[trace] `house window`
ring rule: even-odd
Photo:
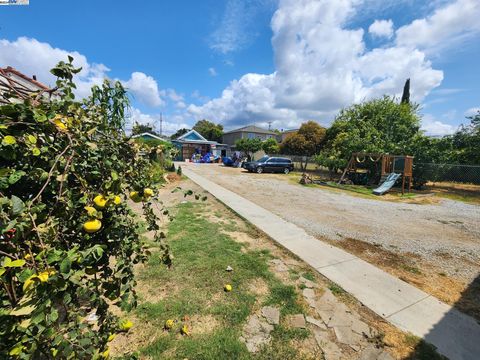
[[[274,136],[272,135],[267,134],[266,137],[268,139],[272,138]]]
[[[254,139],[256,137],[255,134],[256,133],[247,133],[247,138],[250,139]]]

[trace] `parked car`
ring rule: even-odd
[[[250,172],[255,172],[259,173],[268,172],[282,172],[286,174],[293,170],[294,166],[291,160],[287,158],[275,157],[265,156],[260,159],[256,161],[246,162],[243,164],[243,168],[244,168]]]

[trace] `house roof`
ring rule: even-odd
[[[248,132],[259,133],[264,134],[277,135],[275,132],[258,127],[254,125],[250,125],[243,127],[233,130],[223,133],[226,134],[240,132]]]
[[[27,99],[34,93],[39,92],[39,96],[45,97],[47,94],[51,96],[55,91],[34,79],[27,76],[10,66],[5,68],[0,68],[0,103],[6,103],[15,102],[8,94],[12,93],[16,94],[15,98],[23,99]],[[37,98],[34,101],[34,103],[41,99]]]
[[[186,143],[194,143],[213,144],[218,144],[218,143],[214,141],[210,141],[206,139],[200,134],[196,131],[192,129],[188,132],[174,140],[173,141],[181,142]]]
[[[159,136],[153,134],[148,132],[144,132],[144,133],[134,135],[130,138],[135,138],[147,136],[160,140],[164,141],[168,140],[167,138]]]
[[[290,129],[288,130],[284,130],[281,134],[291,133],[294,132],[296,132],[300,129]]]
[[[44,90],[49,90],[51,89],[47,86],[34,79],[27,76],[14,68],[10,66],[9,66],[5,68],[0,68],[0,74],[3,75],[13,74],[31,83]]]

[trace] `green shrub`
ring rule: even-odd
[[[135,201],[142,202],[148,230],[154,230],[157,242],[164,237],[159,228],[149,200],[151,196],[151,166],[148,158],[139,154],[145,151],[143,145],[128,141],[124,134],[124,112],[129,100],[120,82],[113,84],[107,81],[100,87],[93,87],[91,96],[82,102],[74,101],[72,77],[81,70],[75,69],[69,56],[69,63],[61,62],[51,71],[57,78],[60,97],[50,102],[20,101],[0,107],[0,262],[0,324],[0,358],[43,359],[59,358],[72,359],[95,359],[108,357],[108,341],[117,331],[127,331],[132,324],[126,319],[120,320],[110,310],[111,306],[117,306],[127,310],[136,305],[133,265],[147,258],[137,231],[135,216],[125,203],[127,191]],[[169,263],[171,258],[166,247],[162,245],[164,262]]]

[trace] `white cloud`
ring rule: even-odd
[[[453,45],[461,43],[480,33],[480,23],[478,20],[480,16],[480,1],[476,0],[457,0],[436,9],[433,14],[425,18],[415,20],[411,23],[400,28],[396,31],[396,41],[399,46],[406,46],[412,48],[418,48],[430,53],[437,52]]]
[[[210,36],[209,41],[210,48],[222,54],[232,53],[242,49],[251,43],[258,33],[254,30],[255,20],[262,9],[268,8],[271,4],[276,3],[276,0],[227,0],[224,12],[218,25]]]
[[[390,38],[392,37],[394,32],[393,27],[393,21],[389,19],[390,20],[375,20],[370,26],[368,30],[371,35],[375,37],[381,37]]]
[[[149,106],[156,107],[165,105],[165,102],[161,99],[161,94],[156,81],[153,77],[147,75],[141,72],[134,72],[129,80],[124,82],[123,83],[127,90],[131,92],[137,100]]]
[[[472,108],[471,108],[465,111],[464,115],[467,117],[469,117],[477,115],[480,111],[480,107],[474,107]]]
[[[213,77],[216,77],[218,74],[215,68],[211,67],[208,70],[209,74]]]
[[[89,94],[91,86],[96,84],[100,84],[107,75],[109,70],[105,65],[101,64],[89,63],[85,56],[75,51],[69,51],[52,47],[49,43],[40,42],[35,39],[24,37],[20,37],[14,41],[0,39],[0,66],[11,66],[24,73],[29,76],[36,75],[39,81],[53,87],[56,79],[49,71],[52,68],[60,61],[67,61],[67,55],[74,57],[74,65],[77,67],[82,67],[82,71],[74,77],[77,85],[77,89],[76,94],[81,97],[85,97]]]
[[[67,56],[70,55],[74,58],[74,65],[77,67],[82,67],[82,71],[74,77],[77,87],[75,94],[81,98],[88,96],[93,85],[98,85],[102,83],[104,79],[108,77],[109,68],[102,64],[90,63],[85,56],[75,51],[69,51],[53,47],[49,44],[32,38],[23,37],[19,37],[16,41],[11,41],[4,39],[0,39],[0,67],[11,66],[28,75],[36,75],[38,80],[43,83],[50,86],[54,86],[56,78],[48,71],[60,61],[67,61]],[[140,72],[134,72],[129,80],[123,82],[131,91],[137,100],[151,106],[158,106],[163,105],[163,101],[161,97],[162,92],[158,88],[157,82],[152,77]]]
[[[432,64],[421,50],[396,44],[367,51],[364,41],[364,30],[352,28],[350,22],[365,1],[359,0],[322,0],[282,0],[271,22],[273,34],[272,41],[276,71],[270,74],[247,74],[232,82],[223,91],[220,97],[212,100],[201,106],[192,105],[187,108],[190,115],[200,118],[204,117],[224,123],[226,127],[241,125],[250,122],[263,123],[274,121],[273,126],[281,128],[295,128],[304,120],[313,119],[327,125],[339,109],[350,104],[387,94],[400,96],[406,79],[412,78],[411,88],[412,100],[419,102],[443,81],[443,72],[432,68]]]
[[[430,114],[425,114],[422,120],[422,124],[421,128],[424,130],[426,135],[435,136],[442,136],[452,134],[456,131],[456,127],[452,125],[444,123],[436,119]]]
[[[132,108],[129,121],[126,128],[131,127],[134,123],[144,124],[148,124],[153,126],[155,130],[159,131],[159,121],[160,115],[144,114],[140,110],[136,108]],[[170,135],[174,133],[181,128],[190,128],[190,125],[189,125],[183,121],[183,117],[177,116],[167,117],[163,116],[162,129],[163,135]]]
[[[438,95],[442,96],[447,95],[451,95],[463,92],[466,89],[456,88],[442,88],[440,89],[436,89],[432,91],[432,95]]]

